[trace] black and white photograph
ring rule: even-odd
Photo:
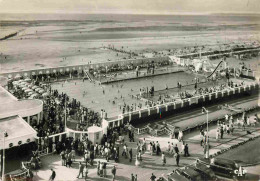
[[[239,181],[260,181],[260,12],[260,0],[0,0],[0,181]]]

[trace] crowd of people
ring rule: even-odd
[[[32,84],[37,85],[41,88],[48,92],[48,96],[41,97],[44,103],[42,120],[38,124],[37,119],[31,119],[31,125],[37,132],[39,137],[51,136],[50,135],[63,132],[65,127],[65,118],[68,121],[73,120],[77,120],[78,122],[76,130],[87,130],[88,127],[94,124],[99,125],[101,124],[101,119],[99,114],[81,105],[80,102],[73,98],[72,99],[65,93],[60,93],[56,90],[52,89],[49,83],[44,83],[39,82],[37,77],[33,77],[36,79],[32,80]],[[9,90],[11,90],[16,97],[20,99],[25,98],[25,92],[21,89],[16,89],[15,90],[13,86],[9,86]]]
[[[230,90],[228,89],[237,87],[245,85],[244,84],[244,82],[236,83],[230,81],[227,83],[223,83],[217,86],[206,87],[202,87],[198,88],[195,83],[194,90],[189,91],[180,89],[182,88],[178,84],[178,93],[175,95],[170,95],[168,89],[168,87],[166,87],[166,93],[164,94],[159,93],[157,100],[157,101],[150,100],[146,101],[146,103],[145,105],[149,107],[152,107],[156,105],[163,104],[169,102],[173,102],[179,99],[184,99],[191,98],[196,96],[208,94],[216,92],[226,90]],[[140,95],[144,95],[142,94],[140,93]]]

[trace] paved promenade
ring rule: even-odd
[[[141,166],[137,167],[134,165],[134,161],[130,163],[128,159],[120,157],[120,163],[116,163],[111,160],[108,164],[107,173],[109,178],[101,178],[97,176],[96,171],[96,161],[101,159],[95,159],[95,165],[89,168],[89,180],[111,180],[111,169],[114,164],[117,168],[117,173],[116,180],[120,181],[129,180],[131,173],[138,174],[138,180],[148,181],[153,172],[157,177],[157,178],[163,174],[168,173],[172,171],[177,168],[175,160],[172,156],[167,153],[166,154],[167,161],[166,166],[162,166],[161,156],[151,155],[147,151],[143,156],[143,161]],[[78,173],[78,162],[84,159],[77,157],[76,161],[71,168],[67,168],[61,165],[60,155],[50,155],[42,158],[43,164],[43,168],[37,172],[37,176],[35,176],[35,180],[48,180],[51,173],[50,168],[52,168],[56,171],[57,175],[55,180],[59,180],[63,181],[68,180],[84,180],[82,179],[77,179],[76,177]],[[247,140],[253,137],[260,135],[260,127],[249,127],[245,129],[252,132],[252,134],[248,134],[241,129],[235,128],[233,135],[229,135],[225,134],[224,139],[216,141],[215,137],[216,131],[216,126],[210,126],[209,136],[210,138],[210,154],[213,154],[220,150],[225,149],[231,146]],[[180,162],[180,166],[183,166],[194,163],[195,160],[199,157],[203,157],[204,155],[203,147],[200,146],[200,139],[198,130],[184,135],[184,141],[189,144],[190,157],[183,157],[183,154],[181,154]],[[167,136],[155,137],[148,135],[141,135],[136,138],[135,142],[128,142],[128,136],[126,136],[126,142],[129,148],[133,148],[133,159],[136,154],[136,148],[137,140],[142,140],[143,136],[146,138],[147,142],[152,141],[159,141],[162,151],[166,151],[168,141],[175,144],[178,144],[179,150],[181,144],[175,139],[171,139]],[[122,145],[119,150],[122,151]]]

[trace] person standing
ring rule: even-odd
[[[177,166],[179,166],[180,156],[178,153],[175,153],[176,163]]]
[[[166,162],[166,158],[164,152],[162,152],[162,165],[165,166]]]
[[[102,170],[103,168],[103,177],[106,177],[107,173],[106,168],[107,163],[105,161],[103,164]]]
[[[152,172],[152,174],[150,178],[151,181],[155,181],[156,177]]]
[[[98,161],[97,166],[97,175],[100,175],[100,161]]]
[[[130,148],[129,153],[129,162],[132,162],[132,148]]]
[[[131,139],[133,143],[134,141],[134,130],[131,135]]]
[[[52,169],[51,168],[52,173],[49,179],[49,181],[54,181],[54,180],[56,176],[56,172]]]
[[[65,166],[66,159],[64,149],[60,154],[62,161],[62,166]]]
[[[184,149],[184,154],[185,158],[186,156],[190,156],[188,148],[188,144],[186,142]]]
[[[223,138],[224,130],[222,126],[220,129],[220,136],[222,140]]]
[[[126,156],[124,157],[127,158],[127,154],[126,149],[127,151],[127,146],[126,143],[123,147],[123,148],[122,156]]]
[[[103,177],[103,167],[104,163],[102,163],[104,162],[100,163],[100,165],[99,169],[100,175],[98,176]]]
[[[170,153],[171,147],[170,141],[169,143],[168,141],[167,152]]]
[[[146,139],[144,138],[143,137],[143,141],[142,148],[143,148],[142,150],[144,153],[147,149]]]
[[[180,129],[178,136],[178,138],[179,142],[183,141],[183,133]]]
[[[203,128],[200,132],[200,138],[201,140],[200,145],[203,146],[203,142],[204,134]]]
[[[135,181],[135,175],[134,177],[133,173],[131,173],[131,181]]]
[[[116,172],[116,167],[115,164],[111,171],[112,175],[112,180],[114,181],[115,180]]]
[[[137,175],[136,173],[134,181],[135,181],[139,180],[137,179]]]
[[[218,142],[219,136],[219,128],[217,128],[216,135],[216,139]]]
[[[157,140],[156,147],[156,154],[159,155],[161,151],[159,142]]]
[[[176,144],[174,148],[175,153],[179,154],[179,150],[177,144]]]

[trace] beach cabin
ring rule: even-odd
[[[103,135],[103,129],[100,127],[96,126],[92,126],[88,128],[88,137],[90,141],[94,144],[96,143],[100,143],[101,141],[101,139]]]

